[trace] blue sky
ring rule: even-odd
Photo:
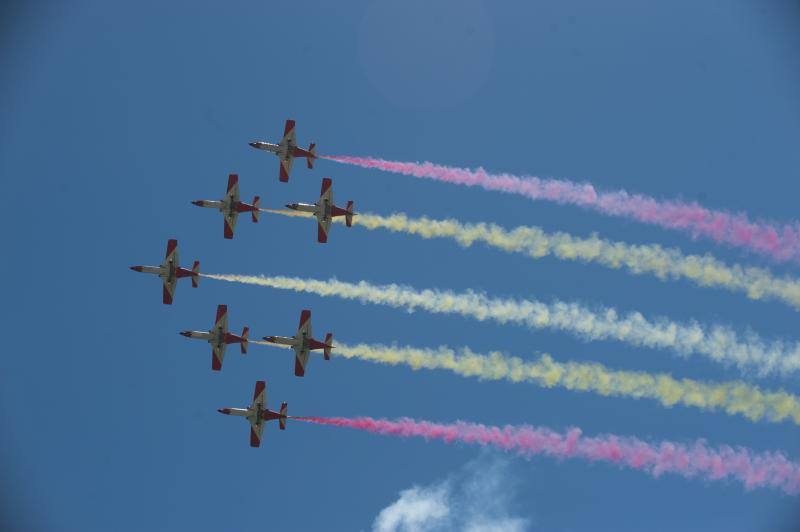
[[[680,198],[780,221],[797,218],[800,118],[797,9],[792,2],[510,2],[409,0],[333,3],[78,1],[4,10],[0,97],[0,170],[4,179],[2,278],[7,339],[0,365],[0,400],[3,527],[50,530],[364,530],[414,486],[425,492],[482,467],[502,475],[503,511],[532,530],[791,530],[798,520],[796,499],[768,490],[747,493],[738,485],[649,476],[607,465],[483,456],[476,448],[389,438],[292,422],[284,433],[268,425],[262,449],[248,448],[246,423],[219,415],[215,408],[247,404],[255,379],[267,379],[270,406],[286,400],[293,415],[363,415],[539,425],[685,441],[697,438],[800,456],[797,428],[626,400],[346,361],[313,359],[305,379],[293,378],[291,358],[281,351],[254,346],[245,358],[231,348],[221,374],[211,374],[208,346],[179,337],[178,330],[210,328],[216,304],[227,303],[233,330],[248,324],[254,336],[293,333],[301,308],[312,308],[316,333],[332,330],[341,341],[463,346],[527,356],[543,350],[560,360],[600,361],[614,368],[672,372],[675,376],[714,380],[736,379],[739,373],[707,362],[610,342],[586,343],[567,335],[368,306],[349,302],[204,280],[196,291],[181,283],[173,307],[161,306],[158,282],[126,267],[160,262],[167,238],[178,238],[183,262],[199,259],[205,272],[278,274],[485,291],[493,295],[567,300],[754,330],[768,338],[796,339],[797,314],[779,303],[754,303],[734,294],[551,259],[537,261],[488,249],[336,226],[327,245],[317,245],[312,222],[265,216],[257,226],[242,218],[234,241],[223,241],[220,215],[191,206],[190,199],[222,197],[228,173],[238,172],[244,198],[259,194],[265,207],[315,200],[322,176],[333,177],[336,200],[354,199],[357,209],[495,222],[508,227],[525,224],[636,243],[656,242],[743,263],[765,265],[765,260],[670,232],[580,210],[320,161],[312,172],[297,164],[289,185],[278,183],[276,158],[247,147],[247,141],[278,139],[285,118],[295,118],[299,143],[317,142],[319,152],[415,160],[588,181],[605,190],[622,188],[659,197]],[[766,380],[763,386],[800,392],[792,381]],[[796,266],[772,267],[796,275]]]

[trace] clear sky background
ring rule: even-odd
[[[202,279],[197,291],[182,281],[173,306],[163,306],[158,280],[129,271],[128,265],[161,263],[167,238],[178,238],[184,264],[199,258],[204,272],[292,275],[488,292],[492,295],[560,299],[753,330],[765,337],[797,340],[798,313],[780,304],[749,301],[739,295],[548,258],[538,261],[493,250],[335,225],[328,245],[316,244],[313,222],[265,215],[257,226],[242,216],[234,241],[224,241],[220,214],[194,207],[189,200],[222,198],[228,173],[238,172],[244,199],[260,194],[265,207],[317,199],[321,177],[332,176],[336,201],[354,200],[358,210],[498,222],[507,228],[523,224],[638,243],[656,242],[741,263],[767,265],[764,259],[669,232],[572,208],[320,161],[312,172],[298,160],[289,184],[278,183],[276,157],[247,147],[249,140],[279,140],[285,118],[295,118],[299,143],[315,142],[322,153],[378,156],[590,181],[603,190],[625,189],[664,198],[681,198],[779,221],[796,220],[800,161],[800,13],[795,2],[505,1],[122,2],[118,1],[39,2],[34,8],[4,4],[0,40],[0,150],[4,348],[0,363],[0,460],[3,530],[366,530],[397,501],[440,497],[457,517],[439,524],[461,528],[481,520],[543,531],[794,530],[800,519],[796,499],[771,490],[745,491],[740,484],[650,476],[607,464],[518,458],[467,446],[391,438],[291,421],[285,433],[268,424],[261,449],[248,447],[246,422],[217,414],[216,407],[247,405],[256,379],[267,379],[270,406],[288,400],[290,414],[395,417],[539,425],[689,442],[697,438],[800,456],[799,428],[628,400],[333,359],[313,358],[305,379],[294,378],[290,353],[253,345],[245,358],[230,348],[222,373],[211,373],[208,345],[178,336],[178,330],[210,328],[217,303],[228,303],[232,330],[248,324],[254,336],[293,334],[301,308],[312,308],[315,333],[331,331],[343,341],[496,349],[524,357],[547,351],[559,360],[599,361],[613,368],[636,369],[717,381],[740,377],[734,369],[613,342],[586,343],[568,335],[384,308]],[[795,381],[775,379],[761,384],[800,393]],[[797,274],[796,266],[772,269]]]

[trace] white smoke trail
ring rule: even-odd
[[[526,300],[491,298],[484,294],[471,291],[463,293],[433,289],[417,290],[410,287],[393,284],[380,286],[362,281],[354,284],[331,279],[326,281],[279,276],[261,276],[204,274],[203,276],[213,279],[315,294],[326,297],[332,296],[413,311],[419,309],[442,314],[456,314],[481,321],[492,320],[501,323],[516,323],[535,329],[549,329],[567,332],[589,341],[611,339],[643,347],[670,349],[682,355],[701,354],[721,364],[733,364],[744,371],[753,370],[762,376],[779,373],[784,375],[800,370],[800,344],[780,341],[765,342],[754,333],[748,333],[743,339],[728,327],[716,325],[709,327],[696,322],[680,323],[663,318],[648,320],[640,312],[632,312],[622,315],[615,309],[601,307],[593,310],[579,304],[557,301],[549,304],[534,300]]]

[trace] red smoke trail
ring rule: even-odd
[[[707,209],[694,202],[688,203],[677,201],[659,201],[653,198],[623,191],[611,192],[597,192],[591,184],[578,184],[570,181],[529,177],[520,177],[508,174],[490,174],[481,168],[474,170],[436,165],[429,162],[419,163],[389,161],[367,157],[335,156],[324,156],[328,159],[363,167],[470,186],[479,186],[485,189],[517,194],[538,200],[547,200],[562,204],[569,204],[590,208],[609,215],[624,217],[670,229],[686,230],[694,236],[703,236],[718,242],[748,249],[782,262],[791,261],[800,262],[800,222],[779,227],[763,222],[751,222],[745,214],[735,214]]]
[[[296,419],[319,424],[351,428],[384,435],[442,440],[447,443],[461,442],[493,447],[527,456],[542,454],[562,458],[582,458],[586,460],[610,462],[647,472],[657,478],[663,473],[674,473],[687,477],[699,477],[710,480],[734,479],[743,483],[747,489],[762,487],[773,487],[790,494],[800,493],[800,464],[790,461],[781,452],[769,452],[761,454],[742,448],[735,449],[725,446],[712,450],[701,439],[690,446],[666,441],[654,445],[635,438],[606,435],[594,437],[583,437],[579,428],[573,428],[563,434],[548,429],[528,426],[511,426],[499,427],[461,422],[441,424],[404,418],[395,421],[365,417],[351,418],[300,417]]]

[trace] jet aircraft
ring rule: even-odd
[[[191,270],[186,269],[179,266],[178,247],[178,242],[174,239],[170,239],[167,244],[166,257],[160,266],[131,266],[130,268],[134,271],[158,275],[163,280],[163,304],[172,304],[175,291],[178,279],[190,276],[193,287],[197,288],[199,279],[199,261],[195,261]]]
[[[323,350],[323,355],[326,360],[330,360],[330,353],[334,346],[332,344],[333,336],[330,332],[325,336],[325,341],[321,342],[313,338],[311,326],[311,314],[310,310],[302,310],[300,318],[300,323],[296,335],[292,337],[272,336],[265,336],[263,339],[268,342],[277,344],[290,346],[295,351],[295,375],[301,377],[304,375],[310,352],[314,350]]]
[[[275,412],[267,409],[266,398],[266,385],[265,381],[256,381],[254,395],[251,404],[248,408],[221,408],[217,411],[223,414],[236,416],[245,417],[250,424],[250,447],[259,447],[261,442],[261,438],[265,422],[274,419],[278,420],[280,430],[285,430],[286,426],[287,414],[287,402],[282,402],[279,412]]]
[[[287,204],[286,207],[293,210],[312,213],[316,217],[318,224],[318,242],[323,243],[327,242],[329,227],[334,217],[344,216],[347,227],[352,227],[352,217],[354,216],[352,200],[347,202],[346,208],[343,209],[333,204],[332,185],[332,180],[329,178],[323,178],[322,183],[320,197],[317,203],[313,204],[299,203],[295,203]]]
[[[313,161],[316,157],[315,144],[311,143],[307,151],[297,146],[295,131],[295,120],[286,120],[284,136],[279,144],[275,144],[262,141],[258,141],[250,142],[249,145],[254,148],[274,153],[277,155],[280,161],[279,174],[279,181],[288,183],[294,157],[305,157],[309,169],[313,169]]]
[[[241,202],[239,197],[238,174],[230,174],[228,181],[227,192],[225,196],[222,200],[198,200],[192,201],[192,204],[202,207],[218,209],[224,215],[224,238],[228,239],[232,239],[234,235],[234,229],[236,225],[239,213],[250,212],[254,223],[258,222],[260,210],[259,206],[260,202],[259,196],[255,196],[252,204]]]
[[[217,306],[216,318],[214,326],[210,331],[183,331],[179,334],[189,338],[207,340],[212,348],[212,370],[220,371],[228,344],[239,343],[241,352],[243,355],[247,353],[249,328],[244,326],[241,336],[228,332],[228,324],[227,305],[220,305]]]

